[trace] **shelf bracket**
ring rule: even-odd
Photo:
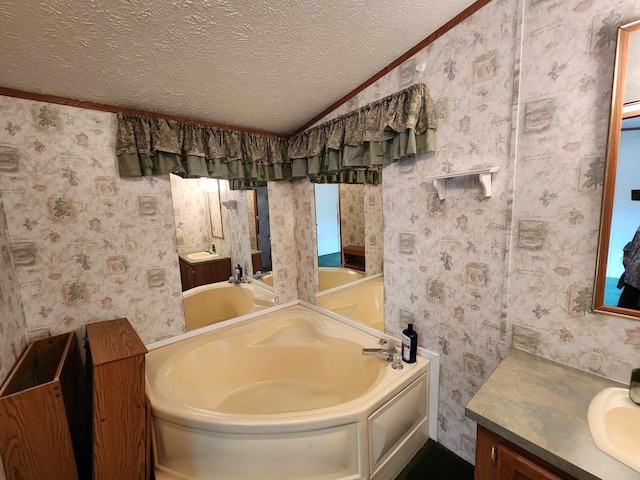
[[[440,200],[446,200],[446,179],[465,176],[478,175],[483,191],[484,197],[491,197],[492,193],[492,173],[497,173],[500,169],[500,167],[494,166],[488,168],[473,170],[465,172],[453,173],[448,173],[428,176],[423,179],[427,182],[432,181],[434,186],[436,189]]]

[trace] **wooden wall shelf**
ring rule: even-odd
[[[446,187],[445,183],[446,179],[467,176],[478,175],[483,191],[485,197],[490,197],[492,194],[492,173],[497,173],[501,167],[493,166],[483,169],[471,170],[466,172],[438,174],[424,177],[424,182],[430,182],[432,181],[437,190],[440,200],[446,199]]]

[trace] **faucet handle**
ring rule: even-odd
[[[396,346],[396,341],[393,339],[389,339],[389,340],[382,338],[380,338],[378,343],[382,346],[387,346],[387,348],[391,349],[395,349],[397,345]]]

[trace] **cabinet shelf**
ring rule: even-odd
[[[486,168],[482,169],[470,170],[465,172],[453,173],[445,173],[436,175],[432,175],[424,177],[424,182],[433,182],[433,184],[437,190],[440,200],[446,199],[446,187],[445,183],[446,179],[467,176],[478,175],[481,184],[483,188],[484,197],[490,197],[492,194],[492,173],[497,173],[500,169],[500,167],[496,166]]]

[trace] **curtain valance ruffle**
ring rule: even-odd
[[[164,119],[122,113],[118,113],[117,148],[118,163],[121,177],[160,175],[172,172],[187,177],[210,177],[230,180],[232,188],[250,188],[271,180],[307,177],[316,182],[327,183],[379,183],[381,167],[405,157],[423,154],[435,150],[435,135],[436,119],[432,101],[425,84],[417,84],[359,109],[301,133],[288,139],[210,127]]]

